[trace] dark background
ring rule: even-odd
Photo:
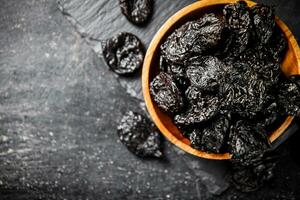
[[[178,199],[300,199],[300,166],[295,152],[299,151],[296,145],[300,142],[298,132],[286,143],[280,147],[281,158],[275,173],[275,178],[258,191],[248,194],[239,193],[233,189],[228,181],[229,172],[227,162],[205,160],[187,154],[165,141],[165,159],[159,160],[140,159],[129,153],[125,147],[117,140],[116,127],[123,113],[129,110],[145,112],[140,90],[139,77],[134,77],[129,79],[119,78],[109,71],[100,54],[101,48],[96,40],[104,39],[123,31],[133,32],[140,37],[146,47],[155,33],[168,17],[184,6],[195,1],[189,0],[156,0],[154,16],[147,26],[140,28],[132,25],[120,13],[117,0],[61,0],[57,2],[48,0],[0,0],[0,199]],[[277,14],[287,23],[296,37],[300,39],[300,0],[274,0],[272,1],[258,1],[276,5]]]

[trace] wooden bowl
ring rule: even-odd
[[[182,9],[167,20],[154,37],[146,53],[142,74],[142,81],[143,93],[147,108],[153,120],[156,125],[166,138],[181,149],[196,156],[209,159],[223,160],[232,158],[229,153],[219,154],[212,154],[197,150],[190,146],[190,141],[183,136],[174,124],[169,116],[158,108],[151,98],[149,88],[149,84],[156,74],[158,73],[159,61],[158,53],[160,44],[177,28],[186,22],[201,16],[205,13],[214,12],[221,12],[221,11],[225,4],[236,3],[238,0],[203,0],[192,4]],[[282,63],[282,71],[288,76],[299,74],[300,70],[300,50],[296,40],[286,25],[276,16],[276,22],[283,32],[288,40],[288,50]],[[272,142],[277,139],[292,122],[293,118],[289,116],[285,120],[279,127],[279,128],[270,135],[269,140]],[[257,3],[250,1],[246,1],[250,7],[255,5]]]

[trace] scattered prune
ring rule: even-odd
[[[121,12],[125,15],[128,20],[137,25],[143,24],[148,21],[150,17],[152,14],[153,0],[119,0],[119,4],[121,9]]]
[[[130,33],[122,32],[117,35],[111,38],[101,42],[104,59],[111,70],[120,75],[131,74],[139,70],[143,62],[144,56],[144,49],[142,44],[138,37]]]
[[[151,83],[150,90],[152,96],[157,105],[166,112],[171,113],[175,113],[179,111],[182,107],[183,105],[183,101],[180,90],[178,88],[174,82],[171,76],[164,72],[160,72],[160,74],[155,77]]]
[[[128,149],[130,151],[134,154],[139,157],[163,157],[162,150],[162,146],[161,135],[155,127],[153,123],[152,123],[145,117],[137,113],[130,111],[123,116],[118,127],[118,133],[120,140]]]
[[[167,40],[161,46],[161,51],[163,56],[170,62],[180,64],[184,64],[184,60],[188,58],[193,54],[200,54],[212,48],[217,45],[219,40],[221,39],[221,35],[223,27],[222,21],[213,14],[209,14],[198,20],[194,21],[188,22],[182,26],[169,36]]]

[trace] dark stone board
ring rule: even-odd
[[[141,29],[130,24],[120,12],[116,0],[96,0],[97,8],[92,4],[79,12],[76,8],[76,4],[65,9],[65,13],[60,12],[59,5],[70,5],[77,0],[60,2],[41,0],[29,0],[25,1],[13,0],[0,0],[0,199],[10,199],[14,200],[25,199],[260,199],[298,199],[300,188],[300,168],[294,152],[300,139],[297,135],[282,147],[282,156],[273,181],[258,192],[250,194],[242,194],[229,187],[227,179],[228,173],[227,162],[212,161],[199,158],[186,154],[165,140],[165,159],[161,160],[140,159],[129,153],[125,147],[117,140],[116,127],[123,113],[129,110],[145,112],[137,84],[138,78],[130,80],[120,80],[107,68],[97,50],[97,42],[89,38],[103,39],[122,30],[126,30],[137,34],[147,46],[155,33],[164,21],[177,10],[193,1],[156,0],[155,13],[150,23]],[[299,15],[299,1],[271,1],[278,5],[278,13],[289,25],[297,37],[300,37]],[[72,19],[71,9],[79,15],[72,17],[85,25],[89,24],[91,15],[96,12],[97,27],[73,26],[65,17],[70,10],[68,19]],[[81,1],[82,6],[93,1]],[[124,88],[128,89],[133,88],[128,94]],[[222,195],[214,196],[226,190]]]

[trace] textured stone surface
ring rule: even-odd
[[[99,50],[98,42],[86,39],[90,37],[99,40],[123,30],[136,33],[147,46],[154,34],[167,17],[191,1],[156,0],[155,13],[151,21],[146,27],[138,28],[132,25],[120,13],[116,1],[96,0],[97,6],[90,4],[79,12],[74,4],[67,9],[78,14],[72,18],[82,22],[82,26],[75,29],[60,11],[56,1],[30,0],[25,1],[13,0],[0,0],[0,199],[182,199],[221,199],[242,198],[257,199],[258,196],[267,199],[290,199],[299,197],[300,168],[295,162],[295,156],[291,156],[290,146],[294,152],[299,137],[294,140],[292,144],[286,147],[274,181],[257,193],[249,195],[240,194],[232,189],[227,190],[222,196],[214,197],[211,193],[218,194],[227,188],[227,163],[201,159],[186,154],[166,141],[164,150],[167,157],[163,160],[141,160],[130,154],[118,140],[116,126],[123,113],[129,110],[143,112],[144,106],[140,98],[138,77],[127,80],[119,80],[106,66],[100,55],[95,54]],[[279,14],[290,25],[296,36],[300,37],[299,14],[299,4],[296,0],[287,2],[277,0]],[[93,17],[92,13],[97,13],[94,25],[100,28],[89,25]],[[92,0],[80,1],[83,6]],[[131,92],[127,93],[124,87]]]

